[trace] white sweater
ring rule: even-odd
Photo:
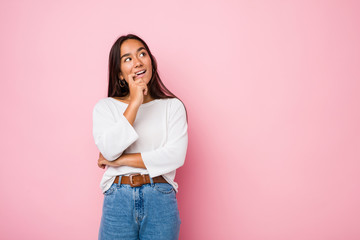
[[[109,97],[98,101],[94,107],[93,112],[93,135],[96,145],[101,153],[107,160],[112,161],[116,159],[124,153],[140,153],[146,169],[127,166],[114,167],[108,166],[101,180],[100,187],[103,193],[110,188],[114,180],[117,175],[129,175],[133,173],[149,174],[151,178],[161,175],[173,186],[176,192],[178,192],[178,184],[174,181],[176,169],[182,166],[185,160],[188,142],[187,125],[186,114],[184,106],[180,100],[176,98],[158,99],[140,105],[133,127],[128,121],[123,114],[126,109],[128,104],[119,101],[113,98]]]

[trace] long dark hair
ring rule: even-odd
[[[156,99],[171,98],[177,98],[182,101],[177,97],[169,90],[166,87],[161,80],[157,68],[157,63],[155,58],[152,54],[147,44],[139,37],[133,34],[130,34],[121,36],[116,40],[111,49],[109,55],[109,74],[108,97],[123,97],[129,95],[129,89],[127,81],[123,81],[124,85],[121,87],[119,77],[121,60],[120,62],[120,49],[123,42],[129,39],[134,39],[139,41],[143,44],[151,59],[152,67],[152,75],[151,79],[148,84],[148,92],[152,98]]]

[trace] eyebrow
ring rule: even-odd
[[[121,56],[120,60],[124,57],[131,55],[129,54],[131,53],[127,53],[125,54],[122,56]],[[136,51],[138,52],[142,50],[147,50],[143,47],[141,47]]]

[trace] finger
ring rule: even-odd
[[[132,83],[134,83],[134,77],[137,75],[133,73],[131,74],[129,74],[128,77],[129,84]]]
[[[106,165],[104,162],[104,160],[100,159],[98,161],[98,166],[101,167],[104,165]]]
[[[100,164],[110,166],[116,166],[116,164],[114,162],[106,160],[106,159],[99,161]]]
[[[105,167],[105,165],[103,164],[98,163],[98,167],[104,169]]]
[[[147,95],[148,89],[147,84],[144,82],[142,82],[138,85],[141,86],[143,91],[144,95]]]
[[[147,84],[144,82],[135,82],[136,86],[141,87],[139,88],[143,90],[147,88]]]
[[[107,164],[107,160],[103,159],[99,159],[98,163],[101,164]]]
[[[138,85],[140,86],[142,90],[144,95],[147,95],[148,89],[146,84],[145,83],[143,84]]]
[[[135,84],[139,86],[144,86],[144,87],[148,85],[141,79],[142,80],[136,81],[135,80]]]
[[[143,79],[141,78],[137,79],[135,79],[134,82],[138,84],[143,83],[145,83]]]
[[[98,167],[103,169],[107,166],[105,164],[99,163],[98,162]]]
[[[141,83],[137,85],[139,88],[143,90],[147,88],[146,84],[145,83]]]

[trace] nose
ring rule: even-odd
[[[142,63],[140,59],[139,58],[135,58],[134,62],[135,60],[135,67],[141,67],[142,65]]]

